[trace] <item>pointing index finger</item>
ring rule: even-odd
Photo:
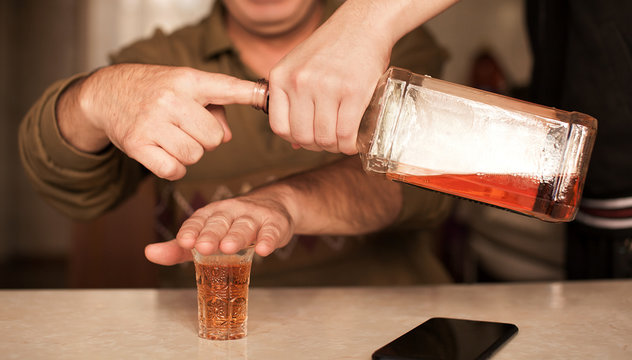
[[[211,73],[199,71],[196,80],[196,100],[203,105],[211,104],[220,105],[234,104],[251,105],[257,105],[257,99],[256,95],[260,87],[256,82],[239,79],[228,75],[216,73]]]

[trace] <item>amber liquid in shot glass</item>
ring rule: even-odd
[[[194,258],[196,275],[198,308],[198,334],[200,338],[215,340],[229,340],[243,338],[247,333],[248,301],[248,295],[251,265],[254,248],[250,247],[230,255],[218,253],[207,256],[203,256],[194,251]]]

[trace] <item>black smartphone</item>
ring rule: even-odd
[[[513,324],[484,321],[444,318],[432,318],[413,329],[374,352],[372,356],[373,360],[417,360],[421,359],[428,360],[474,360],[487,359],[518,331],[517,326]]]

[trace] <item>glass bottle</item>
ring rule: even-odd
[[[413,73],[403,69],[391,68],[381,77],[360,125],[357,144],[365,170],[370,173],[381,173],[391,179],[532,216],[550,222],[572,221],[576,214],[597,129],[597,120],[583,113],[562,111]]]

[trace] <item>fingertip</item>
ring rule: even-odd
[[[150,244],[144,247],[144,254],[146,258],[147,259],[151,262],[156,263],[154,253],[155,253],[154,249],[156,244]]]
[[[149,261],[160,265],[164,265],[168,266],[189,260],[191,259],[190,251],[185,250],[180,247],[172,240],[171,241],[159,243],[150,244],[145,247],[145,256]]]
[[[134,149],[127,150],[128,155],[136,160],[157,176],[164,179],[173,181],[182,178],[186,173],[186,167],[177,160],[162,147],[154,145],[149,145]]]
[[[267,242],[265,241],[259,241],[255,246],[255,252],[259,255],[264,257],[269,255],[275,250],[273,246]]]
[[[191,232],[187,232],[183,233],[178,233],[177,237],[176,238],[177,243],[182,247],[188,249],[192,249],[195,245],[196,240],[195,235]]]
[[[198,241],[194,246],[197,251],[202,255],[210,255],[214,253],[217,249],[218,248],[214,243],[206,241],[202,242]]]
[[[218,121],[221,126],[223,131],[223,135],[221,141],[222,143],[226,143],[232,139],[232,133],[226,119],[225,109],[224,106],[218,105],[210,104],[205,107],[213,117]]]
[[[240,104],[247,105],[251,103],[253,88],[255,83],[224,74],[218,73],[200,72],[200,79],[203,80],[198,82],[196,89],[197,93],[196,100],[201,103],[211,103],[223,105],[228,104]]]
[[[240,248],[239,244],[235,241],[230,239],[226,239],[222,240],[219,246],[219,248],[223,253],[228,254],[233,254],[237,252]]]
[[[224,132],[224,136],[222,140],[222,143],[226,143],[232,140],[232,133],[228,127],[226,127]]]
[[[163,175],[157,174],[157,175],[167,180],[173,181],[178,180],[182,178],[186,175],[186,167],[182,164],[174,160],[174,164],[171,165],[165,169],[158,170]]]

